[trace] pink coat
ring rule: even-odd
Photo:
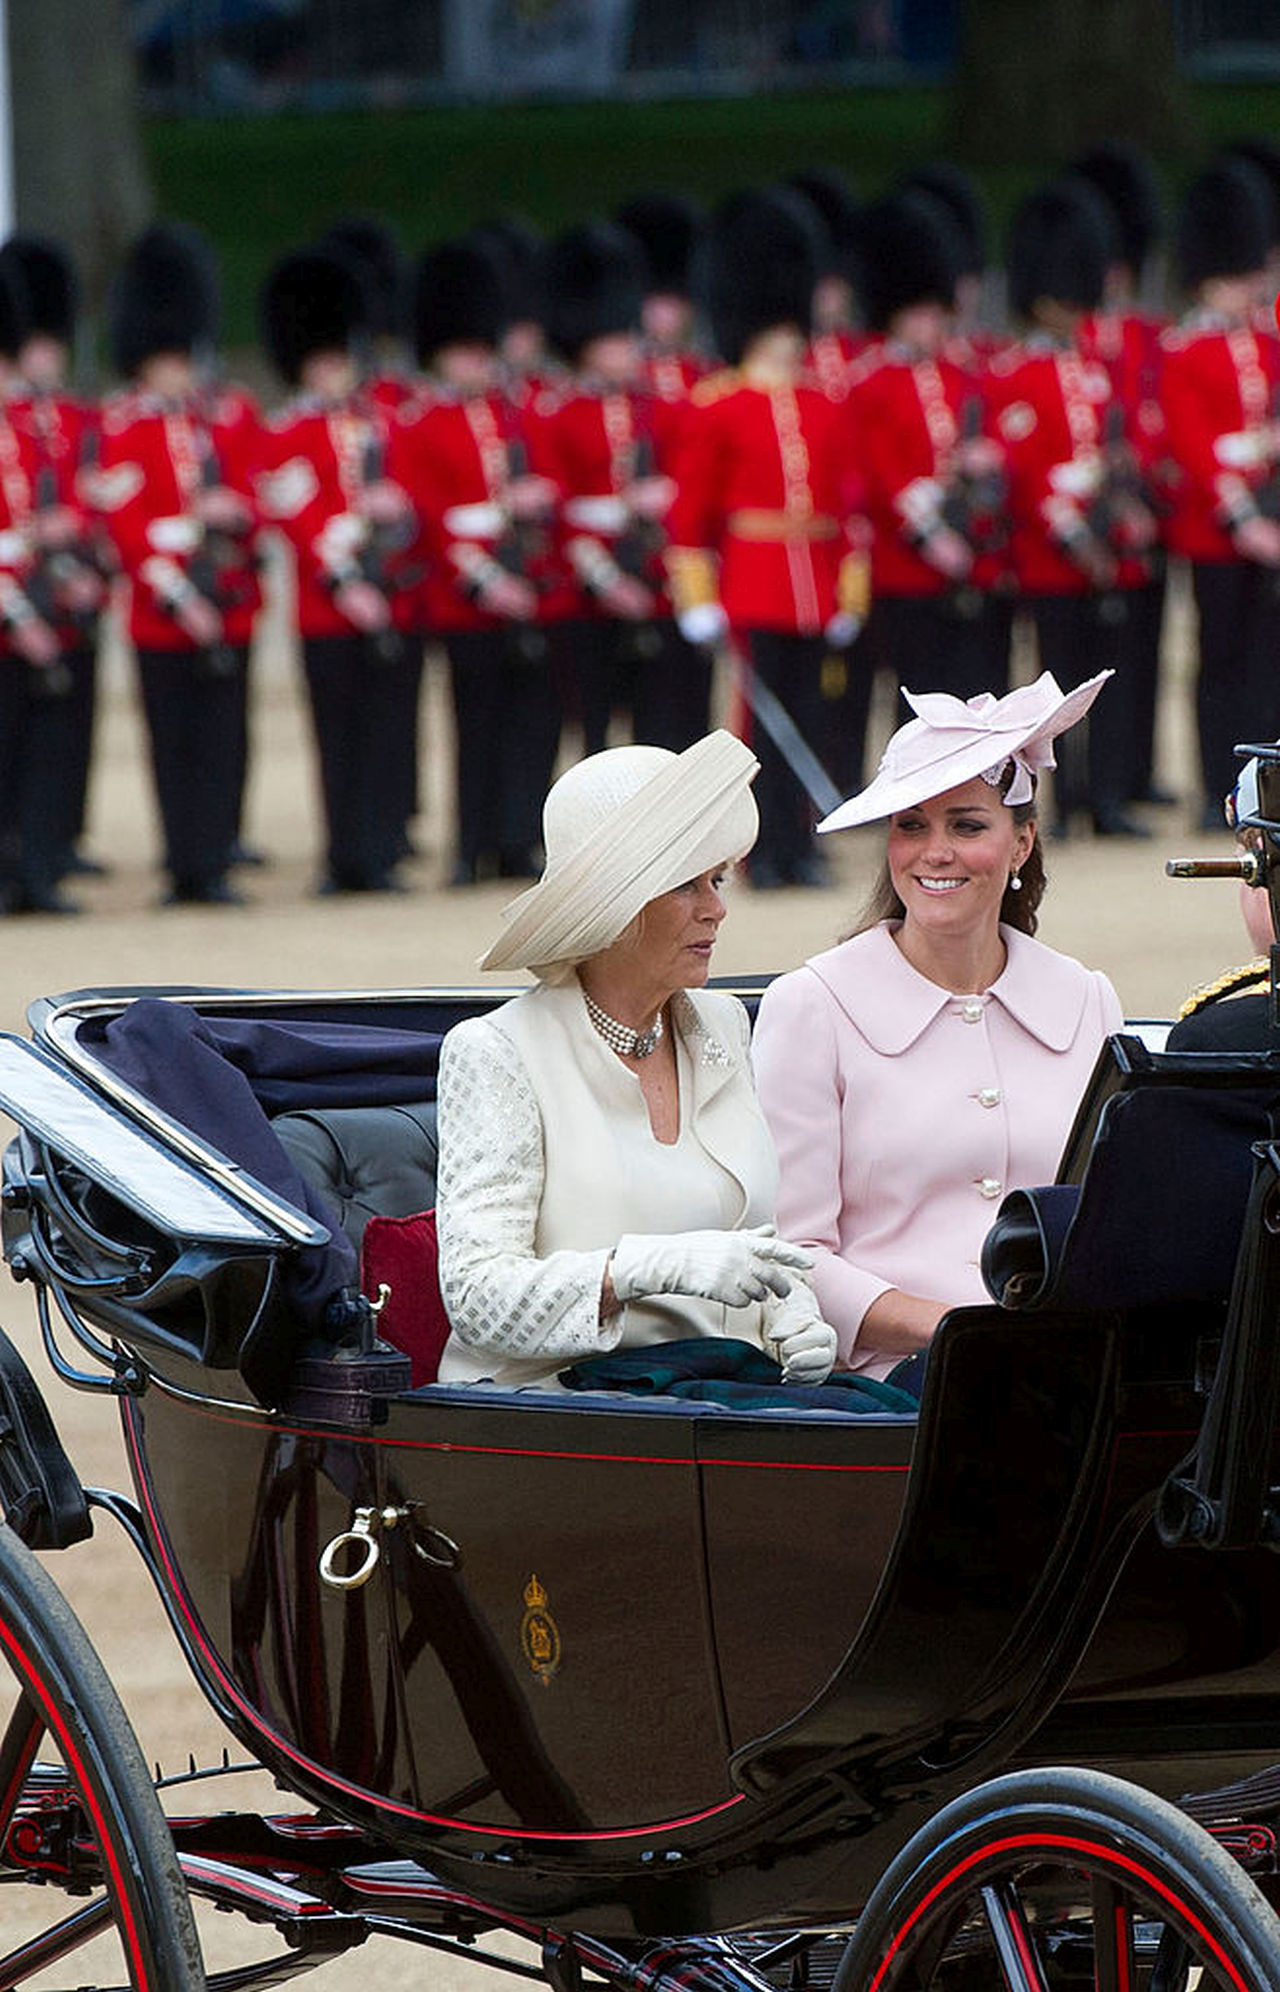
[[[954,1305],[986,1302],[979,1264],[981,1244],[1006,1190],[1052,1182],[1074,1113],[1105,1036],[1122,1026],[1122,1009],[1108,978],[1005,926],[1000,929],[1008,950],[1005,971],[983,996],[953,996],[909,966],[883,922],[776,980],[764,994],[752,1043],[757,1087],[781,1162],[778,1228],[816,1253],[815,1286],[825,1317],[838,1332],[842,1362],[871,1376],[885,1376],[899,1358],[861,1347],[858,1334],[868,1306],[891,1286]]]

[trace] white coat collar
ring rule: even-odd
[[[885,922],[805,964],[821,980],[843,1012],[877,1052],[898,1056],[917,1040],[940,1013],[962,1000],[920,975],[897,948],[890,923]],[[1002,923],[1000,931],[1008,952],[1004,971],[981,1000],[1000,1006],[1025,1030],[1052,1051],[1066,1051],[1077,1035],[1088,993],[1089,973],[1078,963]]]

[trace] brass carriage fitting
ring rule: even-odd
[[[340,1591],[361,1588],[371,1577],[380,1557],[379,1531],[394,1529],[398,1523],[411,1521],[419,1504],[411,1503],[407,1505],[382,1507],[362,1506],[355,1510],[351,1527],[331,1540],[319,1558],[319,1571],[323,1582]],[[429,1525],[417,1525],[412,1545],[414,1551],[422,1560],[447,1569],[458,1568],[462,1553],[456,1541]],[[339,1567],[344,1551],[351,1545],[357,1545],[359,1559],[351,1570],[344,1571]]]
[[[363,1506],[355,1510],[351,1528],[342,1532],[329,1542],[319,1558],[319,1574],[325,1583],[338,1590],[349,1590],[362,1587],[371,1577],[380,1557],[380,1548],[375,1536],[380,1529],[392,1529],[411,1512],[408,1508]],[[345,1572],[338,1568],[342,1553],[348,1545],[358,1546],[359,1559],[351,1570]]]

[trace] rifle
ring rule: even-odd
[[[537,570],[549,552],[550,538],[547,522],[540,517],[518,517],[508,511],[503,528],[494,549],[494,555],[500,565],[509,573],[528,582],[538,592],[544,592],[548,584]],[[529,475],[528,454],[524,439],[510,435],[505,443],[509,484]]]
[[[224,529],[205,525],[187,565],[187,576],[197,591],[222,614],[248,600],[252,591],[245,577],[253,563],[243,543],[236,535]],[[211,434],[201,423],[195,423],[202,493],[223,487],[222,467]],[[205,647],[202,653],[207,676],[219,678],[232,676],[238,666],[234,646],[221,639]]]
[[[361,577],[377,590],[390,605],[396,587],[408,587],[416,577],[404,569],[396,570],[394,564],[412,542],[415,528],[411,518],[388,522],[366,521],[364,534],[355,554]],[[382,438],[375,424],[369,422],[361,457],[361,482],[366,487],[379,483],[385,477],[385,453]],[[402,654],[401,639],[392,622],[385,627],[367,634],[367,643],[375,658],[384,663],[398,662]]]
[[[661,554],[666,544],[666,534],[658,520],[629,512],[626,526],[614,544],[613,556],[618,566],[627,574],[650,585],[652,564]],[[636,436],[633,445],[631,474],[635,482],[656,476],[657,468],[652,436],[642,432]]]
[[[965,459],[974,453],[965,447],[983,441],[983,405],[980,395],[967,396],[961,408],[960,425],[953,466],[948,475],[939,514],[945,525],[961,536],[976,554],[999,552],[1007,542],[1009,533],[1007,510],[1008,482],[1004,467],[997,461],[975,465]]]
[[[1150,512],[1145,486],[1137,458],[1125,434],[1124,408],[1117,400],[1109,404],[1104,424],[1101,476],[1085,515],[1090,534],[1113,554],[1140,559],[1145,558],[1145,547],[1133,539],[1132,526],[1135,519]]]

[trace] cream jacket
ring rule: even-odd
[[[781,1176],[777,1222],[783,1235],[815,1251],[814,1283],[823,1316],[837,1331],[842,1364],[882,1378],[900,1358],[864,1346],[860,1333],[866,1309],[890,1286],[952,1305],[987,1302],[979,1265],[982,1243],[1006,1190],[1052,1182],[1078,1104],[1106,1035],[1122,1026],[1121,1006],[1108,978],[1004,925],[1007,966],[983,995],[953,995],[920,975],[898,950],[889,923],[881,923],[776,980],[765,992],[754,1033],[753,1054],[761,1103],[777,1144]]]
[[[553,1384],[557,1371],[586,1356],[614,1348],[701,1335],[730,1335],[761,1344],[765,1313],[678,1295],[632,1302],[603,1324],[598,1317],[603,1274],[611,1250],[623,1233],[749,1226],[774,1221],[778,1178],[773,1145],[755,1096],[750,1070],[747,1016],[736,999],[719,991],[678,995],[672,1004],[681,1075],[681,1156],[653,1139],[638,1079],[606,1046],[590,1023],[577,978],[559,986],[538,985],[493,1013],[455,1025],[443,1044],[438,1082],[439,1160],[437,1199],[441,1288],[453,1329],[440,1366],[441,1382],[491,1381],[506,1387]],[[677,1166],[691,1192],[678,1227],[670,1223],[669,1171]]]

